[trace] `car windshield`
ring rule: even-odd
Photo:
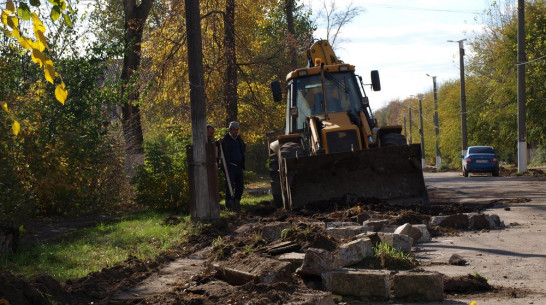
[[[345,112],[349,110],[356,112],[361,109],[361,103],[360,92],[355,77],[354,73],[348,72],[344,73],[325,73],[325,87],[328,112]],[[324,103],[322,95],[322,84],[320,75],[313,75],[295,79],[295,104],[298,108],[299,116],[298,115],[297,129],[302,128],[306,117],[313,115],[324,114]]]
[[[495,152],[493,148],[489,147],[473,147],[469,148],[469,154],[478,154],[482,153],[487,154],[495,154]]]

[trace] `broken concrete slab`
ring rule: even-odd
[[[468,215],[462,214],[452,214],[454,215],[442,216],[435,216],[431,217],[430,222],[430,226],[433,227],[439,226],[440,227],[457,229],[464,230],[468,229]]]
[[[369,270],[347,269],[326,272],[321,275],[324,289],[335,294],[364,297],[370,299],[384,301],[389,299],[389,293],[390,289],[389,280],[389,272],[381,270]]]
[[[363,237],[356,240],[340,245],[337,251],[338,260],[340,265],[344,267],[352,265],[357,263],[368,257],[373,256],[373,246],[370,238]]]
[[[443,275],[436,272],[416,272],[405,271],[397,273],[393,277],[393,296],[395,300],[402,301],[425,302],[439,302],[444,300],[444,292]]]
[[[318,276],[327,271],[338,269],[340,268],[339,262],[335,255],[331,252],[323,249],[313,248],[309,248],[306,253],[301,267],[296,270],[296,273],[301,276],[312,275]]]
[[[286,241],[284,242],[279,242],[272,245],[268,247],[266,252],[271,255],[276,255],[293,251],[296,251],[300,249],[300,245],[294,242],[290,241]]]
[[[271,283],[289,280],[294,271],[294,267],[290,262],[262,257],[256,257],[251,255],[239,261],[230,261],[213,263],[213,266],[217,273],[217,277],[233,285],[241,285],[251,281],[266,283]]]
[[[415,246],[418,242],[420,238],[421,238],[423,234],[422,233],[419,229],[412,227],[408,235],[409,236],[412,238],[413,242],[412,246]]]
[[[365,233],[367,232],[367,228],[363,226],[359,225],[354,226],[331,227],[326,229],[326,234],[336,239],[350,239],[360,234]]]
[[[409,253],[413,244],[413,239],[407,235],[388,233],[378,232],[378,235],[381,241],[382,242],[391,246],[397,250],[402,252]]]
[[[348,227],[357,226],[361,226],[361,224],[360,223],[352,222],[327,222],[326,224],[326,228],[331,228]]]
[[[282,232],[283,230],[291,228],[291,224],[287,222],[275,222],[271,223],[268,223],[263,227],[262,232],[262,236],[265,240],[270,241],[272,241],[281,238]]]
[[[412,226],[410,223],[405,223],[404,225],[397,227],[393,233],[396,234],[410,235],[411,230]]]
[[[286,303],[286,305],[335,305],[335,303],[332,294],[329,292],[324,292],[318,291],[311,293],[296,293],[292,294],[290,302]]]
[[[492,215],[486,215],[486,217],[490,225],[490,228],[493,229],[505,228],[505,225],[503,221],[501,221],[499,216],[494,214],[490,214]]]
[[[423,224],[415,224],[411,226],[414,229],[418,229],[421,233],[422,234],[420,238],[417,241],[418,243],[423,242],[427,242],[432,240],[432,237],[429,231],[427,226]]]
[[[368,220],[363,222],[363,226],[368,228],[369,231],[377,232],[382,231],[387,222],[387,220]]]
[[[293,252],[289,252],[291,253],[285,253],[277,257],[280,261],[286,261],[291,263],[292,264],[297,266],[297,267],[301,266],[305,257],[305,253]]]

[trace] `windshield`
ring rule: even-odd
[[[495,152],[493,148],[491,147],[470,147],[468,153],[471,154],[477,154],[481,153],[490,154],[495,154]]]
[[[360,92],[353,72],[336,73],[329,73],[325,72],[325,86],[327,106],[329,113],[338,112],[345,112],[350,110],[356,113],[361,109],[361,101]],[[322,88],[321,75],[313,75],[311,76],[298,78],[294,80],[294,106],[298,107],[297,129],[301,129],[307,117],[313,115],[323,114],[325,109]]]

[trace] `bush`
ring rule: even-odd
[[[189,138],[179,138],[175,136],[169,136],[160,135],[152,137],[146,141],[144,145],[145,155],[145,163],[138,168],[132,183],[135,187],[135,191],[136,195],[135,200],[137,204],[157,209],[175,209],[187,213],[189,210],[189,185],[188,171],[185,146],[189,144]]]

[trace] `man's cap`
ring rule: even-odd
[[[207,124],[206,127],[209,128],[213,128],[214,130],[214,128],[211,124]]]
[[[229,129],[236,128],[238,129],[239,127],[239,123],[235,122],[237,121],[233,121],[229,123]]]

